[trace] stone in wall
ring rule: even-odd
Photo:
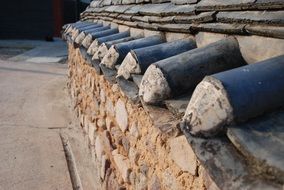
[[[95,132],[97,129],[97,127],[95,123],[91,122],[89,124],[88,138],[89,136],[89,143],[90,145],[94,145],[95,144],[95,140],[94,142],[95,138]]]
[[[180,136],[169,140],[170,150],[170,156],[173,161],[180,167],[182,171],[188,172],[193,175],[196,175],[197,167],[197,160],[195,155],[192,149],[188,143],[185,137],[186,136]]]
[[[130,161],[133,165],[137,165],[139,157],[139,153],[138,152],[135,148],[131,147],[130,147],[128,156],[130,160]]]
[[[162,177],[164,187],[162,188],[174,190],[178,190],[181,189],[181,188],[178,183],[177,184],[176,177],[172,174],[174,173],[169,170],[171,169],[166,169],[163,174]]]
[[[171,158],[169,153],[170,149],[169,137],[174,138],[178,135],[170,135],[166,127],[173,122],[164,119],[170,117],[164,112],[154,123],[159,123],[158,127],[153,124],[153,119],[142,107],[131,102],[122,92],[117,84],[109,83],[103,76],[98,74],[93,68],[84,61],[78,50],[70,48],[70,54],[69,65],[73,74],[69,78],[72,90],[79,91],[73,94],[75,99],[81,99],[79,104],[75,106],[79,113],[83,126],[87,129],[86,134],[88,135],[90,147],[94,155],[94,161],[98,167],[100,180],[106,189],[139,189],[143,190],[150,189],[156,190],[163,189],[190,189],[192,183],[198,184],[191,189],[201,190],[204,188],[199,183],[202,179],[187,172],[182,170]],[[88,85],[82,85],[83,83]]]
[[[97,136],[95,142],[95,150],[96,156],[99,162],[101,162],[103,155],[107,154],[108,153],[112,152],[112,148],[113,149],[111,144],[110,143],[109,139],[109,135],[107,131],[104,131],[104,132],[98,135]]]
[[[110,167],[110,162],[105,154],[104,156],[103,154],[101,163],[100,176],[103,181],[105,178],[106,172],[109,167]]]
[[[143,174],[140,173],[136,176],[135,181],[135,189],[140,190],[147,190],[147,177]]]
[[[129,130],[130,134],[137,139],[140,137],[139,130],[137,126],[137,122],[136,122],[132,123],[132,124]]]
[[[128,126],[128,115],[125,105],[123,101],[119,99],[116,104],[115,108],[116,116],[116,121],[121,130],[124,132],[127,130]]]
[[[154,178],[153,176],[150,182],[150,185],[148,187],[149,190],[160,190],[161,188],[161,184],[159,179],[155,174]]]
[[[129,177],[131,170],[129,160],[125,157],[123,155],[119,154],[117,150],[114,150],[112,153],[114,161],[115,161],[116,166],[118,169],[120,174],[124,181],[125,182],[130,182]]]

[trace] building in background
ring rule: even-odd
[[[79,17],[80,12],[81,12],[87,7],[90,2],[89,0],[40,0],[42,1],[34,0],[28,0],[24,1],[20,0],[16,0],[12,1],[2,1],[0,8],[0,39],[50,39],[56,36],[60,36],[60,31],[63,24],[76,21]]]

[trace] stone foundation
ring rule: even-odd
[[[205,189],[216,189],[216,187],[205,170],[199,163],[194,154],[184,135],[182,135],[178,127],[178,120],[168,110],[161,108],[155,108],[135,103],[128,99],[124,93],[117,84],[111,83],[102,75],[98,74],[96,70],[87,63],[82,56],[79,49],[74,49],[73,45],[69,44],[69,79],[68,86],[73,102],[74,108],[80,120],[81,126],[84,132],[89,138],[89,145],[93,154],[93,160],[100,174],[101,188],[97,189],[151,189],[155,190],[162,189],[196,189],[200,190]]]

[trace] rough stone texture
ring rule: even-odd
[[[94,140],[95,134],[94,135],[96,128],[97,130],[97,125],[96,127],[95,123],[89,123],[88,127],[89,125],[88,137],[89,135],[89,143],[90,145],[94,145],[95,144]]]
[[[116,104],[115,108],[116,116],[116,120],[118,125],[123,132],[125,132],[127,130],[128,126],[128,115],[125,105],[123,101],[119,99]]]
[[[130,135],[134,136],[136,139],[140,137],[140,136],[139,130],[136,123],[133,123],[131,127],[129,133],[130,131]]]
[[[102,159],[104,148],[103,149],[103,144],[102,140],[100,136],[99,135],[96,139],[95,144],[95,150],[98,161],[101,161]]]
[[[117,153],[117,150],[115,150],[111,153],[113,154],[113,158],[117,168],[118,168],[119,172],[122,177],[124,181],[125,182],[129,182],[129,176],[131,171],[130,166],[130,164],[126,157],[124,157],[124,156]]]
[[[169,170],[171,169],[166,169],[164,173],[163,174],[162,178],[163,184],[163,188],[168,189],[174,190],[178,190],[182,188],[181,187],[177,182],[175,177],[173,176],[172,171]]]
[[[110,163],[109,162],[109,161],[105,155],[103,155],[102,158],[101,165],[100,176],[103,181],[105,179],[106,171],[108,168]]]
[[[111,100],[107,99],[106,102],[106,110],[107,114],[111,115],[109,116],[114,116],[115,115],[115,111],[113,103],[112,104]]]
[[[99,74],[82,57],[79,49],[74,49],[72,45],[69,45],[69,79],[68,86],[72,95],[72,99],[76,102],[75,107],[76,112],[80,113],[83,122],[87,127],[88,138],[95,138],[89,141],[90,147],[94,155],[94,161],[98,166],[100,178],[105,189],[116,189],[120,188],[129,189],[167,189],[165,188],[192,189],[201,190],[205,188],[201,177],[182,170],[170,157],[169,151],[170,151],[169,139],[177,137],[179,133],[176,119],[170,112],[165,109],[161,110],[150,107],[143,109],[140,104],[134,104],[122,91],[119,85],[108,81],[105,76]],[[105,127],[98,127],[97,123],[105,123]]]
[[[160,190],[161,189],[161,185],[160,181],[157,176],[154,176],[151,180],[149,187],[148,185],[149,190]]]
[[[137,164],[139,158],[139,154],[136,149],[135,149],[131,147],[130,147],[128,156],[130,160],[131,163],[133,164]]]
[[[186,138],[184,137],[186,136],[179,136],[169,141],[170,147],[170,156],[173,161],[183,170],[181,171],[186,171],[193,175],[196,175],[197,163],[196,157],[192,149],[188,143]]]
[[[165,102],[168,109],[154,106],[146,106],[143,101],[139,104],[133,103],[129,94],[135,94],[129,86],[140,86],[140,78],[131,76],[134,82],[130,81],[122,82],[115,78],[117,66],[110,70],[104,69],[103,77],[94,72],[82,57],[89,58],[71,47],[70,69],[73,73],[70,78],[72,82],[70,86],[72,97],[77,101],[76,110],[81,117],[85,133],[94,133],[90,123],[95,123],[97,127],[94,134],[88,134],[90,138],[109,134],[110,147],[104,147],[103,162],[97,162],[101,169],[101,177],[107,188],[122,189],[200,189],[204,188],[211,189],[276,189],[250,175],[246,171],[249,167],[226,139],[201,139],[188,137],[192,148],[206,170],[197,163],[195,175],[185,170],[188,165],[183,164],[188,157],[171,157],[171,140],[179,138],[180,133],[177,123],[177,117],[185,111],[184,106],[185,100],[177,98]],[[83,19],[99,19],[103,23],[118,27],[120,31],[124,29],[129,29],[132,36],[147,36],[159,33],[165,35],[168,41],[189,37],[195,37],[199,48],[231,35],[236,35],[242,54],[248,63],[254,63],[283,53],[282,40],[277,38],[283,38],[283,0],[229,0],[225,1],[215,0],[172,0],[170,4],[168,0],[157,0],[153,1],[147,0],[112,0],[111,3],[106,2],[107,7],[98,7],[82,14]],[[123,102],[127,115],[127,128],[122,130],[117,121],[115,111],[118,100]],[[124,170],[117,168],[111,150],[116,149],[115,154],[119,155],[129,163],[129,174]],[[108,169],[103,169],[105,157],[109,159],[110,165]],[[95,81],[89,83],[91,75]],[[116,56],[112,56],[110,62],[114,61]],[[142,3],[138,5],[132,5],[132,3]],[[88,121],[91,115],[92,122]],[[96,3],[96,7],[102,4]],[[103,93],[105,98],[101,97]]]

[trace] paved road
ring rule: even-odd
[[[72,189],[72,185],[67,165],[63,148],[58,129],[63,129],[69,127],[72,118],[68,106],[68,101],[66,91],[66,79],[67,65],[14,62],[0,60],[0,161],[0,189],[7,190],[22,190],[38,189],[45,190],[58,189],[62,190],[67,189]]]

